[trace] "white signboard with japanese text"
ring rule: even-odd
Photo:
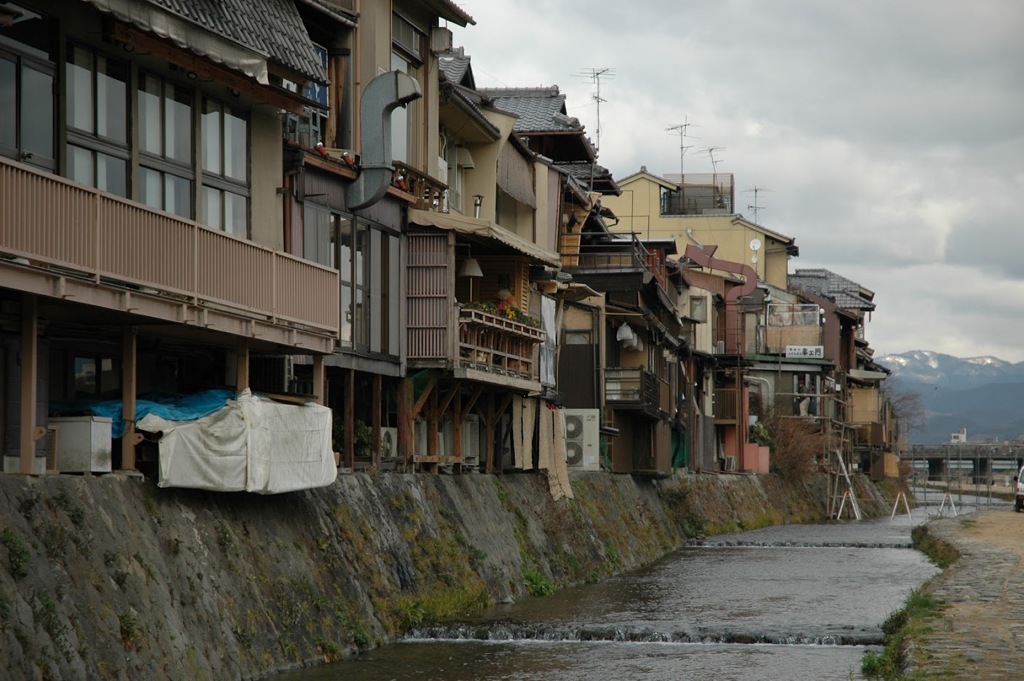
[[[785,358],[811,358],[820,359],[824,358],[823,346],[819,345],[785,345]]]

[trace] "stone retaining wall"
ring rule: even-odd
[[[0,476],[0,654],[11,678],[84,679],[246,679],[337,658],[359,649],[386,643],[418,623],[601,578],[646,564],[681,546],[689,536],[825,518],[828,488],[824,476],[796,486],[772,476],[688,475],[660,482],[599,473],[573,474],[574,500],[552,501],[544,475],[345,475],[329,488],[271,497],[164,489],[138,477]],[[886,514],[892,506],[867,479],[857,478],[858,496],[865,511]]]

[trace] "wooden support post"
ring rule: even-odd
[[[372,412],[372,466],[379,470],[381,463],[381,421],[382,376],[379,374],[375,374],[372,383],[372,402],[371,406]]]
[[[485,471],[488,475],[494,473],[494,455],[495,449],[494,445],[495,435],[496,417],[493,393],[488,392],[486,402],[483,412],[483,418],[485,430],[486,441],[485,454],[486,456]]]
[[[240,393],[245,389],[249,387],[250,375],[250,353],[248,341],[242,340],[237,343],[236,350],[236,392]]]
[[[25,475],[33,474],[35,454],[36,432],[35,424],[36,416],[38,366],[38,302],[36,296],[27,294],[22,297],[21,312],[21,335],[20,398],[21,402],[20,419],[20,446],[19,473]]]
[[[398,451],[402,464],[402,471],[406,472],[413,457],[414,414],[412,409],[413,405],[413,378],[404,378],[399,381],[397,391],[398,425]]]
[[[344,459],[346,468],[354,469],[355,447],[355,420],[354,415],[355,393],[355,369],[349,369],[347,376],[344,404],[344,414],[345,436],[344,440],[345,454]]]
[[[462,441],[462,430],[464,419],[462,409],[462,402],[460,385],[457,381],[452,391],[455,395],[453,413],[453,455],[459,457],[459,463],[458,472],[461,472],[461,466],[464,462],[462,455],[463,450]]]
[[[124,329],[122,348],[122,416],[124,427],[121,445],[121,470],[136,471],[135,447],[137,443],[135,428],[136,398],[137,392],[137,331],[135,327],[129,326]]]
[[[312,386],[313,392],[316,398],[316,403],[320,405],[327,405],[324,356],[318,354],[313,356],[312,374]]]
[[[440,415],[438,409],[438,392],[436,389],[431,391],[429,402],[426,413],[427,419],[427,456],[432,459],[440,455],[437,449],[437,445]],[[428,468],[433,472],[437,472],[437,468],[436,463],[432,463]]]

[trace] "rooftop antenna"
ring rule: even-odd
[[[687,149],[691,149],[693,145],[685,145],[685,138],[700,139],[687,134],[688,128],[692,126],[697,127],[695,124],[689,124],[688,115],[684,117],[684,123],[670,126],[665,129],[668,132],[674,132],[678,134],[680,139],[680,185],[683,185],[684,169],[684,157]]]
[[[755,224],[759,224],[758,217],[760,209],[761,211],[767,208],[758,204],[758,194],[761,192],[770,192],[771,190],[765,187],[760,187],[756,185],[751,189],[745,190],[747,193],[752,192],[754,196],[753,204],[747,206],[748,210],[752,210],[753,214],[753,221]]]
[[[599,151],[600,147],[601,131],[600,106],[602,102],[608,101],[601,97],[601,81],[602,77],[610,79],[614,77],[615,73],[613,68],[605,67],[592,67],[581,74],[590,78],[595,84],[595,92],[592,97],[596,104],[596,112],[597,122],[595,134],[596,138],[595,152]]]
[[[724,147],[709,146],[702,151],[710,157],[713,169],[713,175],[712,179],[713,191],[716,197],[716,208],[725,208],[724,199],[719,194],[719,187],[717,181],[717,166],[721,159],[716,159],[715,153],[725,151]]]
[[[713,169],[713,174],[717,176],[717,165],[722,159],[715,159],[715,154],[719,152],[726,151],[724,147],[710,146],[700,151],[708,155],[711,161]]]

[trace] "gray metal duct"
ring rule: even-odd
[[[422,96],[418,82],[409,76],[397,70],[382,74],[373,79],[365,89],[360,102],[361,167],[359,176],[346,190],[346,202],[349,210],[357,210],[374,204],[382,198],[390,185],[394,169],[391,163],[391,113],[397,106],[404,106]]]

